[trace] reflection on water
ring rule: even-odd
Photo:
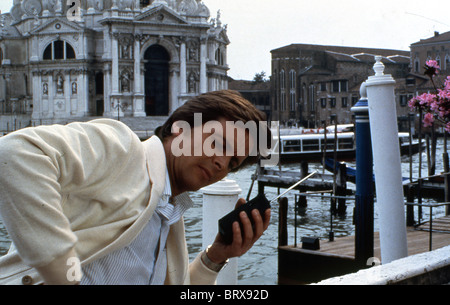
[[[239,258],[239,284],[277,284],[277,273],[278,219],[278,204],[274,202],[272,212],[271,225],[264,235],[247,254]],[[308,198],[308,206],[300,214],[297,219],[297,240],[300,245],[300,237],[318,237],[327,241],[330,229],[330,199]],[[202,192],[195,192],[191,194],[195,206],[185,214],[186,233],[191,261],[202,249]],[[333,217],[333,230],[335,237],[354,235],[353,216],[354,201],[347,201],[346,215]],[[228,178],[236,181],[242,189],[241,197],[245,198],[251,184],[251,176],[254,172],[255,167],[247,167],[236,173],[230,174]],[[289,203],[288,220],[288,244],[294,244],[294,225],[295,221],[294,210],[295,191],[286,195]],[[0,255],[4,255],[9,247],[9,238],[6,231],[0,221]],[[436,173],[443,171],[442,159],[443,141],[439,139],[437,156]],[[402,157],[402,167],[404,175],[409,177],[409,162],[408,157]],[[277,190],[273,188],[266,188],[266,195],[269,199],[277,197]],[[413,167],[414,177],[418,176],[418,155],[414,155],[413,160]],[[422,176],[427,176],[426,161],[426,153],[424,152],[421,157],[425,165],[422,168]],[[282,168],[286,170],[300,170],[299,164],[290,164]],[[445,212],[444,208],[435,209],[436,217],[443,216]],[[322,170],[318,164],[310,164],[310,172],[317,169]],[[375,204],[375,230],[378,230],[376,206]],[[256,184],[252,191],[251,197],[256,196],[257,189]],[[428,219],[428,209],[424,209],[424,218]],[[356,188],[351,183],[348,188]],[[424,200],[424,202],[434,202],[431,200]]]

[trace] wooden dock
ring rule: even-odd
[[[354,236],[349,236],[345,237],[337,237],[334,241],[320,240],[320,250],[307,250],[301,248],[301,243],[296,247],[288,245],[279,247],[279,284],[304,284],[316,282],[328,278],[358,271],[360,269],[355,262],[355,243]],[[413,255],[429,251],[430,241],[429,223],[426,223],[417,228],[407,227],[408,255]],[[432,250],[434,250],[450,245],[450,215],[433,220],[432,245]],[[380,248],[379,233],[375,231],[374,236],[374,257],[381,260]]]

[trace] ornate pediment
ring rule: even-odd
[[[177,13],[164,5],[158,5],[160,6],[153,7],[145,11],[141,14],[137,16],[135,20],[138,21],[166,24],[185,25],[189,23]]]
[[[30,34],[35,35],[41,35],[50,34],[52,35],[61,33],[79,33],[85,30],[77,24],[73,22],[71,22],[64,18],[55,18],[39,26],[30,32]]]

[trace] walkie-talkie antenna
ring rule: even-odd
[[[310,178],[318,172],[317,170],[315,171],[299,181],[293,185],[284,192],[275,198],[271,200],[270,201],[271,204],[287,193],[305,181]]]

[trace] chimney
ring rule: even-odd
[[[435,37],[438,37],[439,36],[439,32],[437,31],[435,31],[434,34]]]

